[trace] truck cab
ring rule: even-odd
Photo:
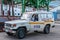
[[[46,34],[50,33],[50,27],[54,27],[54,17],[52,13],[51,12],[43,11],[36,11],[34,12],[25,12],[22,16],[20,20],[16,20],[10,21],[5,22],[5,29],[4,27],[5,32],[9,35],[15,34],[17,37],[21,39],[25,37],[27,33],[31,31],[36,32],[36,31],[39,32],[41,31]]]

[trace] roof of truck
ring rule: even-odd
[[[50,13],[52,12],[42,11],[35,11],[31,12],[24,12],[30,14],[34,14],[37,13],[35,14],[42,13]]]

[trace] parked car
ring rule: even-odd
[[[54,18],[52,13],[51,12],[43,11],[36,11],[32,12],[25,12],[22,16],[20,20],[7,21],[5,23],[5,28],[4,29],[6,33],[10,36],[10,35],[14,34],[19,38],[21,39],[25,37],[27,33],[31,31],[36,32],[37,31],[38,32],[42,31],[43,33],[48,34],[50,33],[50,27],[54,27]]]

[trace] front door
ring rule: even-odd
[[[31,18],[31,21],[29,23],[31,26],[31,30],[36,30],[40,29],[39,17],[38,14],[33,14]]]

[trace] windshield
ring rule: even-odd
[[[23,14],[21,18],[23,20],[27,20],[29,18],[29,14]]]

